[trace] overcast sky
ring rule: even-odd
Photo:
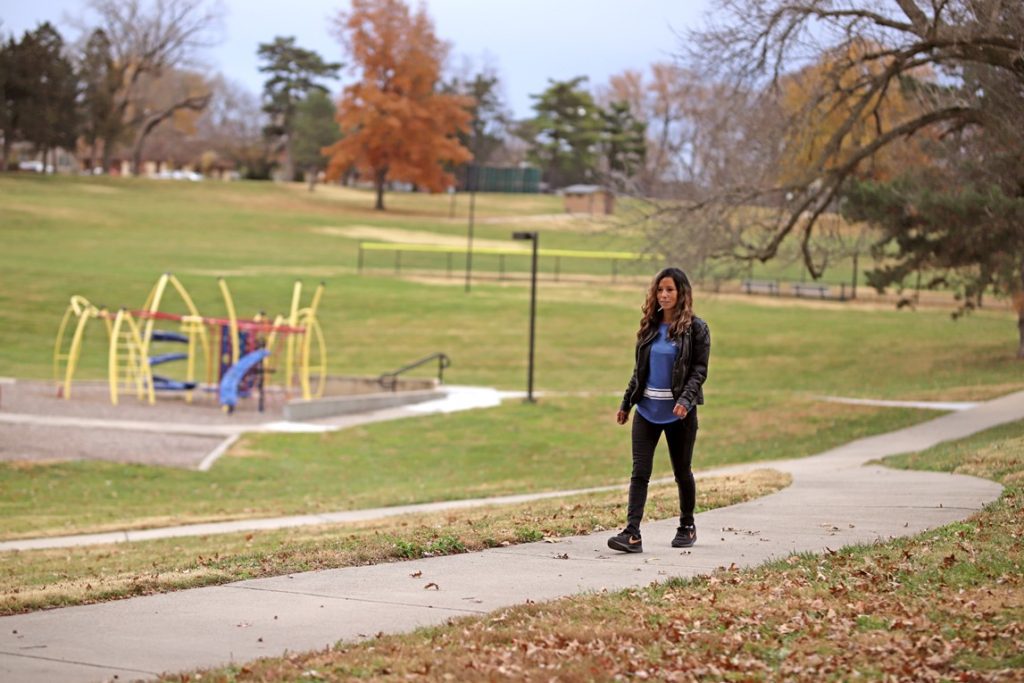
[[[628,68],[645,70],[652,62],[670,59],[679,49],[678,31],[699,25],[710,0],[431,0],[424,2],[439,37],[452,43],[452,63],[458,64],[465,55],[481,64],[486,60],[496,68],[502,80],[505,97],[517,118],[531,115],[529,95],[545,89],[548,78],[567,79],[580,75],[589,76],[591,86],[605,84],[609,76]],[[276,35],[295,36],[298,46],[317,51],[328,61],[345,61],[331,30],[334,16],[349,3],[344,0],[222,0],[226,10],[222,44],[208,51],[206,63],[255,92],[261,91],[263,78],[257,69],[256,49],[259,42],[270,42]],[[0,33],[18,35],[47,19],[57,25],[68,41],[77,35],[66,19],[84,15],[85,3],[80,0],[0,0]]]

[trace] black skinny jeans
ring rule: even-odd
[[[654,424],[645,419],[638,411],[634,413],[632,425],[632,439],[633,461],[629,492],[627,518],[627,528],[639,532],[647,497],[649,483],[653,468],[654,453],[662,432],[665,434],[674,475],[677,486],[680,506],[680,525],[693,524],[696,493],[695,480],[691,469],[694,446],[698,427],[697,409],[695,405],[684,419],[666,424]]]

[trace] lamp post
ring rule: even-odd
[[[467,183],[470,195],[467,237],[466,265],[465,274],[465,292],[469,294],[471,287],[473,237],[475,206],[475,198],[478,175],[476,163],[468,165]]]
[[[528,383],[527,402],[535,402],[533,391],[535,332],[536,306],[536,297],[539,235],[537,231],[522,231],[512,233],[513,240],[530,240],[532,244],[531,282],[530,315],[529,355],[528,370]]]

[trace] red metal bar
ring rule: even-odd
[[[237,325],[240,330],[263,332],[270,332],[274,331],[287,334],[302,334],[306,333],[306,328],[281,325],[276,326],[269,322],[260,322],[244,320],[238,320]],[[149,318],[163,320],[169,320],[181,322],[184,318],[193,316],[156,311],[156,312],[143,311],[131,311],[134,317],[141,319]],[[230,319],[199,316],[204,324],[214,326],[230,325]]]

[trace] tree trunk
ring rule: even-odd
[[[5,134],[2,149],[2,158],[0,158],[0,172],[5,172],[8,170],[8,166],[12,141],[12,136]]]
[[[292,146],[292,135],[286,133],[285,137],[284,150],[285,159],[282,165],[282,178],[284,182],[293,182],[295,179],[295,169],[293,161]]]
[[[134,144],[132,153],[131,172],[132,176],[138,177],[141,173],[142,153],[144,142],[151,129],[143,126]]]
[[[317,181],[319,169],[318,170],[315,166],[307,167],[306,172],[309,192],[314,192]]]
[[[383,198],[384,198],[384,189],[387,173],[387,169],[386,168],[377,171],[375,179],[376,193],[376,202],[375,209],[381,211],[385,210]]]
[[[1022,306],[1018,312],[1019,349],[1018,349],[1017,358],[1024,360],[1024,306]]]
[[[856,299],[856,293],[858,277],[858,263],[859,251],[855,251],[853,255],[853,263],[852,284],[852,288],[851,299]]]
[[[209,92],[199,96],[188,96],[181,100],[172,104],[164,110],[152,114],[144,120],[136,139],[133,151],[132,174],[138,176],[140,172],[143,145],[146,139],[153,129],[180,109],[188,109],[201,112],[208,104],[212,96]]]
[[[1017,356],[1018,359],[1024,359],[1024,259],[1022,259],[1020,266],[1021,290],[1016,297],[1016,307],[1018,316],[1019,346]]]
[[[103,138],[103,150],[101,164],[104,174],[111,174],[111,168],[112,142],[112,136],[107,136]]]

